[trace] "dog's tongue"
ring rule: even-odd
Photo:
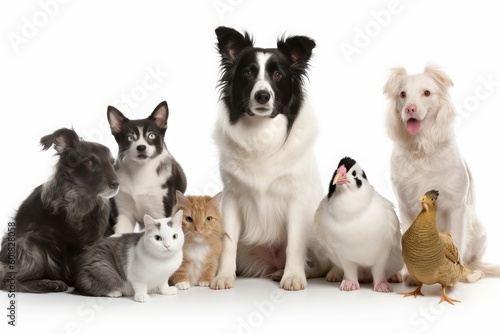
[[[420,129],[421,121],[411,118],[406,123],[406,129],[409,134],[413,135],[418,133]]]

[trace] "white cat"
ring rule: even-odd
[[[117,297],[134,295],[134,300],[138,302],[145,302],[150,299],[149,293],[159,293],[165,295],[177,294],[177,288],[168,284],[169,278],[181,265],[183,257],[182,249],[184,242],[184,234],[182,230],[182,221],[183,213],[182,209],[170,218],[154,219],[148,215],[144,216],[145,231],[138,233],[126,233],[120,236],[105,238],[92,245],[87,247],[77,261],[76,272],[75,289],[84,295]]]

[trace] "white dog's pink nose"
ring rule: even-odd
[[[406,106],[406,110],[405,108],[407,114],[412,115],[416,113],[417,109],[416,105],[414,104],[410,104]]]

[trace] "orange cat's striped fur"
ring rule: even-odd
[[[209,286],[217,271],[220,255],[222,251],[222,236],[223,236],[221,215],[219,209],[222,193],[220,192],[214,196],[185,196],[181,192],[177,191],[176,195],[177,199],[177,204],[174,211],[183,210],[183,219],[182,226],[185,236],[185,241],[183,249],[183,261],[181,266],[177,272],[172,275],[171,282],[179,289],[188,289],[192,286]]]

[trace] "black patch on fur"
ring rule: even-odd
[[[176,190],[178,190],[183,193],[184,193],[187,187],[187,183],[184,171],[183,171],[181,166],[178,164],[172,164],[172,174],[169,179],[167,179],[166,183],[162,185],[162,189],[168,189],[167,195],[163,197],[163,203],[166,217],[172,216],[174,208],[176,204]]]
[[[218,40],[217,48],[221,56],[220,68],[221,76],[218,84],[220,91],[220,97],[228,108],[230,123],[235,124],[245,113],[252,115],[248,107],[251,92],[255,82],[255,75],[246,78],[243,73],[248,70],[254,73],[258,73],[259,65],[256,60],[256,52],[263,52],[271,55],[266,64],[266,72],[269,78],[273,78],[273,72],[277,70],[284,75],[280,80],[268,80],[275,94],[274,113],[269,117],[274,117],[279,114],[286,116],[288,122],[287,131],[288,135],[301,108],[304,101],[303,82],[307,75],[307,70],[312,51],[316,44],[313,40],[305,36],[294,36],[278,39],[277,48],[257,48],[253,46],[254,42],[247,32],[242,34],[232,28],[218,27],[215,31]]]
[[[358,178],[356,177],[354,178],[358,189],[359,188],[362,186],[362,181]]]

